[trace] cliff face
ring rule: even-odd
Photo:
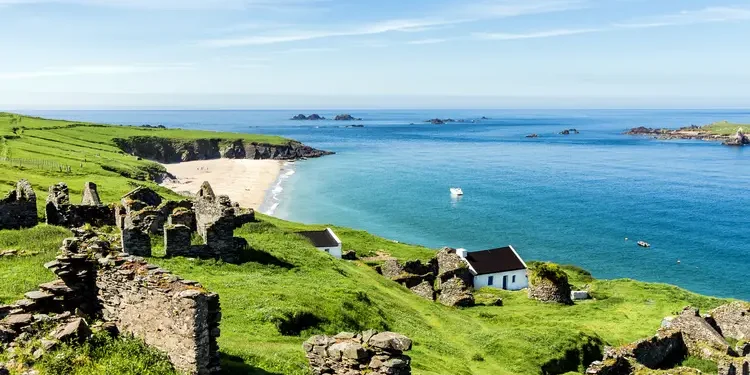
[[[281,145],[262,144],[240,140],[211,139],[183,140],[154,137],[131,137],[126,139],[118,138],[113,140],[118,147],[125,152],[146,159],[164,163],[175,163],[187,161],[215,159],[221,158],[244,159],[259,159],[292,160],[303,158],[313,158],[333,154],[333,152],[318,150],[298,142],[292,141],[287,144]]]

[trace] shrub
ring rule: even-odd
[[[559,265],[551,263],[535,263],[530,270],[530,278],[532,283],[537,283],[543,280],[547,280],[551,281],[556,284],[563,283],[568,283],[568,279],[567,275]]]

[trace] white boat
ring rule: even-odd
[[[464,194],[461,188],[457,187],[453,188],[450,188],[450,191],[451,195],[456,196],[460,196],[464,195]]]

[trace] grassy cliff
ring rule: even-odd
[[[177,142],[188,142],[202,140],[215,140],[228,143],[238,140],[275,145],[287,144],[290,140],[275,136],[157,128],[151,127],[116,126],[44,119],[0,112],[0,195],[11,189],[19,179],[25,178],[29,180],[37,193],[40,206],[44,203],[46,188],[62,180],[68,184],[73,197],[79,197],[85,181],[93,181],[99,185],[99,192],[103,200],[113,202],[137,185],[146,185],[169,197],[175,197],[173,193],[149,181],[164,170],[160,165],[125,153],[117,146],[116,141],[146,137],[168,139]]]
[[[525,293],[484,289],[477,293],[502,297],[505,306],[479,306],[461,309],[447,307],[422,299],[405,288],[377,274],[367,262],[337,260],[321,252],[293,232],[298,230],[324,228],[294,223],[260,215],[261,222],[244,225],[236,234],[247,239],[253,250],[249,262],[239,265],[181,258],[164,259],[160,239],[154,238],[155,255],[150,261],[185,278],[198,281],[221,296],[223,316],[220,343],[223,365],[226,374],[283,374],[302,375],[308,372],[301,344],[312,334],[370,329],[391,330],[406,334],[414,340],[413,363],[414,374],[561,374],[571,371],[581,373],[585,365],[599,356],[603,345],[625,344],[650,335],[659,327],[662,318],[690,305],[706,309],[721,305],[722,300],[694,294],[673,286],[625,280],[596,280],[583,270],[568,266],[560,268],[577,288],[587,286],[595,299],[568,306],[546,304],[528,299]],[[78,126],[44,130],[40,124],[71,124],[29,118],[30,128],[9,133],[5,141],[10,151],[62,163],[76,163],[85,155],[85,166],[69,174],[32,166],[17,167],[0,162],[0,180],[7,187],[21,177],[29,179],[40,194],[50,184],[63,181],[78,189],[86,179],[98,183],[105,203],[114,202],[135,184],[152,184],[101,169],[101,163],[117,162],[133,168],[149,163],[120,153],[109,141],[121,132],[148,132],[152,130],[92,126],[89,131],[78,132]],[[55,277],[41,265],[54,258],[61,240],[71,234],[65,229],[43,226],[21,231],[0,231],[0,249],[27,249],[37,254],[0,259],[0,304],[20,299],[23,293]],[[154,357],[135,358],[123,352],[133,350],[132,343],[105,343],[97,350],[82,348],[70,367],[55,367],[54,355],[41,362],[46,374],[107,373],[115,375],[138,374]],[[347,249],[355,250],[360,257],[386,253],[402,260],[431,258],[435,250],[390,241],[355,229],[333,227]],[[77,353],[74,349],[65,348],[60,358]],[[170,373],[166,370],[149,372],[155,375]],[[179,138],[181,131],[169,131]]]

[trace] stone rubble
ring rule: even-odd
[[[402,353],[411,350],[412,340],[401,334],[390,332],[384,332],[378,333],[372,330],[356,334],[343,332],[333,337],[322,335],[311,337],[302,345],[314,375],[331,374],[352,375],[377,374],[390,375],[411,375],[411,358]]]
[[[416,294],[426,299],[439,302],[447,306],[469,307],[475,304],[473,293],[473,276],[465,263],[457,254],[455,249],[445,247],[440,250],[435,257],[425,264],[418,260],[408,261],[402,266],[397,259],[388,259],[377,269],[382,275],[408,288]]]
[[[660,329],[654,337],[646,339],[618,348],[605,347],[604,359],[591,364],[585,373],[593,375],[633,375],[644,369],[659,369],[668,368],[688,355],[715,362],[719,367],[718,375],[750,375],[750,358],[743,345],[733,348],[727,341],[727,337],[739,341],[750,327],[750,323],[743,315],[750,305],[742,302],[735,302],[719,307],[706,316],[701,316],[697,309],[687,307],[675,317],[665,318]],[[681,368],[685,373],[693,370]]]

